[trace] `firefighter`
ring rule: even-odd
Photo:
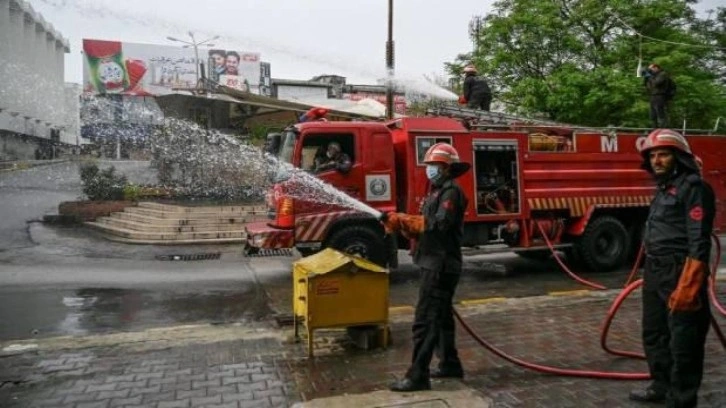
[[[644,73],[644,84],[650,97],[650,117],[654,128],[663,128],[667,127],[668,121],[668,105],[675,95],[675,83],[668,74],[658,64],[652,63]]]
[[[464,68],[465,80],[464,78],[463,91],[464,93],[459,100],[462,104],[466,104],[468,108],[475,109],[480,109],[486,111],[490,111],[490,107],[492,99],[491,91],[487,82],[483,77],[477,75],[477,69],[471,64]]]
[[[352,166],[352,162],[349,156],[343,152],[340,143],[335,141],[333,141],[328,144],[325,156],[320,157],[315,159],[315,172],[320,172],[335,169],[344,174],[347,174],[350,170]]]
[[[630,392],[630,399],[643,402],[666,402],[667,407],[696,407],[697,393],[703,376],[704,346],[711,316],[707,293],[707,279],[711,245],[710,237],[715,215],[715,197],[701,178],[698,166],[686,140],[680,133],[667,129],[657,129],[648,135],[642,153],[644,161],[642,167],[654,176],[657,183],[657,190],[647,218],[644,239],[646,253],[642,302],[642,336],[646,356],[653,381],[646,389]]]
[[[431,184],[430,191],[422,206],[422,215],[410,215],[399,213],[389,213],[384,216],[384,226],[388,233],[399,231],[408,238],[417,238],[418,242],[414,254],[414,262],[421,270],[421,283],[413,327],[413,352],[411,365],[403,379],[391,385],[390,390],[402,392],[431,389],[430,378],[462,378],[464,373],[455,344],[455,326],[453,316],[453,298],[462,269],[462,256],[460,248],[462,242],[464,212],[467,206],[467,200],[462,189],[453,180],[471,168],[468,163],[460,162],[457,151],[450,144],[438,143],[429,148],[424,158],[426,165],[426,174]],[[439,360],[438,369],[430,372],[429,367],[434,352]]]

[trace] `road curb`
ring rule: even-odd
[[[2,165],[10,165],[10,167],[0,168],[0,173],[18,171],[25,170],[36,167],[45,166],[49,165],[62,163],[72,161],[69,159],[60,159],[56,160],[38,161],[28,160],[30,161],[21,160],[10,162],[6,162]]]

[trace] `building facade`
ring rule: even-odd
[[[64,84],[64,55],[70,52],[69,42],[24,0],[0,0],[0,87],[0,160],[36,159],[54,157],[59,147],[66,147],[79,144],[78,121],[78,88]]]

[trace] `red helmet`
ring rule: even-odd
[[[449,144],[445,143],[437,143],[430,147],[427,151],[424,157],[424,163],[429,164],[433,164],[438,163],[446,165],[450,168],[450,173],[452,178],[455,178],[467,171],[470,167],[469,163],[465,163],[461,162],[457,150]]]
[[[677,132],[669,129],[656,129],[648,135],[641,151],[641,154],[645,157],[649,151],[655,148],[660,148],[664,147],[673,148],[692,156],[692,152],[688,143],[684,136]]]
[[[427,151],[424,157],[424,163],[428,164],[433,163],[442,163],[447,165],[451,165],[453,163],[457,163],[460,161],[458,153],[454,147],[449,144],[445,143],[437,143],[430,147]]]

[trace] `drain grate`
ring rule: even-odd
[[[292,256],[292,250],[288,248],[283,249],[257,249],[251,250],[249,249],[244,251],[244,254],[248,257],[262,257],[285,256]]]
[[[222,253],[204,253],[200,254],[192,254],[170,255],[157,255],[156,258],[157,260],[176,261],[190,261],[211,260],[215,260],[220,259]]]
[[[279,327],[293,326],[294,324],[294,316],[291,314],[279,314],[273,317]]]

